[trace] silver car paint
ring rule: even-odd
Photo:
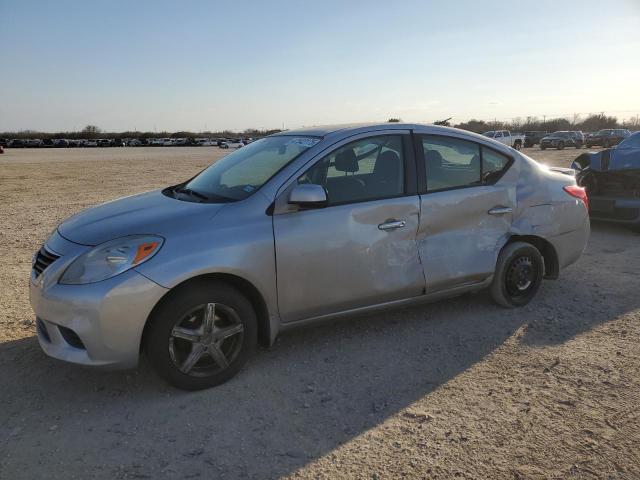
[[[420,125],[384,124],[378,125],[332,127],[290,132],[286,135],[315,135],[323,139],[280,171],[257,192],[243,201],[221,205],[183,202],[165,197],[159,191],[133,196],[87,210],[62,223],[46,244],[62,256],[35,281],[32,274],[30,293],[35,314],[46,321],[75,329],[88,347],[82,360],[72,347],[52,349],[40,339],[41,345],[51,356],[79,363],[127,367],[136,364],[143,328],[151,310],[168,290],[187,280],[205,274],[228,274],[249,282],[261,295],[267,310],[269,342],[283,329],[320,319],[370,311],[374,309],[436,299],[489,285],[498,253],[510,235],[538,235],[554,245],[561,268],[576,260],[585,247],[589,232],[589,218],[584,206],[561,190],[564,185],[575,184],[574,178],[550,171],[512,149],[480,135],[442,127]],[[495,186],[470,188],[298,212],[287,203],[287,195],[298,176],[337,145],[374,134],[410,131],[454,136],[486,145],[513,158],[515,163]],[[153,258],[136,268],[109,280],[87,285],[58,285],[57,280],[68,264],[88,247],[124,235],[141,233],[163,235],[166,244]],[[376,227],[390,218],[408,222],[403,229],[382,232]],[[513,214],[492,217],[486,213],[495,206],[513,207]],[[460,255],[461,244],[474,252]],[[314,230],[314,236],[305,235],[306,227]]]

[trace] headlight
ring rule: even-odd
[[[58,282],[62,284],[85,284],[98,282],[118,275],[148,260],[159,251],[164,241],[162,237],[146,235],[133,235],[115,239],[97,246],[80,256],[72,262]]]

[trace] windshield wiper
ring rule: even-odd
[[[194,190],[187,187],[176,187],[174,190],[175,192],[187,194],[201,199],[207,201],[209,200],[209,197],[199,192]]]

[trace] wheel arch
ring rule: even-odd
[[[147,318],[143,331],[140,344],[140,351],[142,351],[146,334],[150,324],[150,320],[157,310],[163,307],[166,302],[170,301],[172,297],[184,289],[190,288],[197,284],[211,284],[215,282],[221,282],[229,285],[237,289],[240,293],[244,294],[253,306],[258,322],[258,341],[262,346],[267,346],[271,345],[273,338],[272,326],[270,320],[270,315],[265,301],[263,296],[260,292],[252,283],[245,279],[236,275],[227,273],[208,273],[195,276],[183,281],[166,292],[163,296],[156,304]]]
[[[515,234],[510,236],[505,245],[520,241],[528,243],[536,247],[543,257],[545,273],[544,274],[544,278],[549,279],[557,279],[559,276],[559,262],[558,255],[555,248],[552,243],[542,237],[531,235],[517,235]]]

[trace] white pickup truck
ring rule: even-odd
[[[520,150],[524,144],[525,134],[518,134],[505,130],[497,130],[493,131],[484,132],[483,135],[498,141],[504,144],[512,147],[517,150]]]

